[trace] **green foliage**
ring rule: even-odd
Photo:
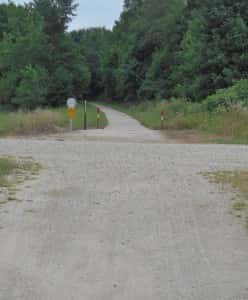
[[[44,21],[44,27],[45,31],[50,37],[53,41],[59,39],[61,34],[62,36],[68,27],[68,24],[71,20],[75,13],[77,6],[74,2],[74,0],[34,0],[31,4],[35,11],[36,11],[43,17]]]
[[[13,102],[16,106],[24,108],[33,109],[36,107],[43,105],[46,101],[47,90],[48,84],[48,75],[45,69],[38,67],[34,67],[30,65],[21,71],[20,76],[21,79],[18,86],[16,90],[16,95],[13,99]]]
[[[248,107],[248,81],[247,79],[245,80],[241,80],[239,81],[234,85],[226,89],[222,89],[218,90],[215,94],[210,96],[206,99],[204,103],[209,111],[213,111],[217,109],[218,108],[224,108],[225,110],[229,110],[235,107],[237,108],[237,106],[242,107]]]
[[[176,54],[176,64],[173,69],[172,76],[174,83],[174,94],[177,96],[183,96],[198,101],[213,93],[218,89],[227,87],[233,84],[234,81],[247,77],[248,73],[248,21],[247,17],[248,3],[244,0],[235,1],[209,0],[198,2],[192,0],[188,2],[185,12],[186,21],[185,26],[185,33],[179,49]]]
[[[33,109],[40,106],[54,105],[60,105],[65,102],[65,98],[73,96],[79,99],[83,98],[90,83],[91,77],[89,69],[84,55],[81,51],[79,45],[74,42],[66,31],[69,22],[74,14],[76,7],[73,0],[51,1],[53,0],[35,0],[29,4],[18,6],[11,2],[7,4],[0,4],[0,105],[5,107],[18,109],[21,108]]]
[[[248,78],[248,0],[229,1],[225,0],[206,0],[202,1],[188,0],[170,0],[166,1],[154,0],[124,0],[124,9],[112,32],[97,29],[75,32],[73,34],[88,58],[87,63],[91,70],[92,80],[89,90],[90,97],[96,98],[103,95],[106,101],[135,102],[149,100],[168,99],[172,97],[186,98],[190,101],[198,102],[221,89],[231,86],[238,80]]]
[[[91,29],[84,29],[76,31],[72,31],[70,35],[73,41],[78,45],[80,53],[84,56],[84,66],[88,71],[88,81],[84,79],[81,88],[81,93],[83,90],[86,98],[92,99],[96,99],[104,94],[107,98],[110,92],[111,98],[114,97],[114,93],[112,90],[112,86],[116,86],[114,74],[113,75],[116,64],[113,63],[116,58],[113,56],[115,55],[111,48],[112,42],[112,32],[104,28],[93,28]],[[107,89],[104,92],[104,87]],[[87,85],[85,84],[87,81]]]
[[[148,69],[146,73],[145,78],[138,92],[139,99],[160,99],[165,98],[169,95],[168,90],[169,89],[168,84],[168,78],[169,72],[167,71],[169,67],[167,63],[168,52],[166,48],[154,53],[151,64]]]
[[[172,71],[171,77],[174,83],[173,94],[177,97],[183,97],[191,99],[202,98],[201,92],[206,92],[205,89],[201,90],[202,78],[199,74],[200,70],[199,69],[202,63],[202,58],[201,53],[204,47],[203,38],[202,28],[204,27],[205,20],[202,16],[197,14],[198,15],[188,22],[187,27],[188,27],[180,46],[180,49],[176,52],[175,65]]]
[[[248,78],[248,0],[206,0],[202,1],[188,0],[124,0],[122,13],[112,31],[102,28],[84,29],[67,33],[68,25],[75,13],[77,6],[73,0],[34,0],[28,4],[18,6],[11,2],[0,5],[0,105],[12,108],[34,108],[38,106],[57,106],[62,104],[67,97],[98,99],[117,102],[133,102],[168,99],[172,97],[183,98],[193,102],[199,102],[221,89],[217,94],[207,100],[208,109],[212,110],[231,101],[246,104],[247,95],[243,86],[237,87],[244,94],[240,95],[234,88],[223,91],[240,80]]]
[[[41,61],[44,57],[43,54],[38,55],[39,51],[43,52],[45,49],[46,37],[42,30],[42,19],[34,12],[30,12],[27,8],[14,6],[14,4],[9,4],[9,6],[5,5],[0,5],[0,15],[5,12],[8,16],[8,31],[3,32],[0,42],[0,104],[10,106],[15,106],[15,97],[19,98],[21,91],[17,91],[20,84],[23,85],[25,80],[27,83],[27,71],[32,66],[41,72]],[[21,102],[25,101],[23,98]]]

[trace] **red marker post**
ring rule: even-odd
[[[164,127],[165,116],[165,112],[163,109],[161,112],[161,130],[164,130],[165,126]]]
[[[101,128],[100,127],[100,109],[101,108],[97,107],[97,129]]]

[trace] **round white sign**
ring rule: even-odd
[[[77,101],[73,98],[69,98],[67,101],[67,107],[71,109],[75,108],[77,104]]]

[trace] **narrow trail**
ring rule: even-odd
[[[143,126],[136,120],[123,113],[109,107],[98,105],[102,111],[106,114],[108,121],[108,125],[105,129],[101,130],[91,130],[83,134],[86,138],[93,140],[97,140],[99,139],[111,141],[123,141],[153,143],[161,143],[165,142],[165,137],[158,131],[148,129]]]
[[[139,123],[125,115],[108,108],[102,107],[109,119],[109,126],[104,130],[79,131],[72,133],[41,138],[0,139],[0,154],[32,157],[43,166],[39,177],[18,187],[17,197],[19,201],[0,206],[0,300],[187,300],[248,300],[248,235],[242,218],[239,222],[230,212],[234,195],[228,191],[224,192],[221,186],[209,183],[200,173],[204,171],[229,170],[248,168],[248,146],[166,144],[158,133],[144,128]]]

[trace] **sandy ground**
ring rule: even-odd
[[[201,171],[248,168],[248,146],[202,145],[189,145],[169,144],[157,133],[144,128],[135,121],[122,114],[109,109],[105,109],[111,124],[105,130],[73,133],[66,135],[37,138],[7,139],[0,139],[0,154],[9,154],[21,156],[31,156],[44,166],[37,180],[26,182],[16,196],[22,201],[8,203],[0,207],[0,300],[154,300],[206,300],[248,300],[248,235],[242,220],[235,218],[230,212],[233,194],[223,191],[220,186],[210,184],[199,174]]]

